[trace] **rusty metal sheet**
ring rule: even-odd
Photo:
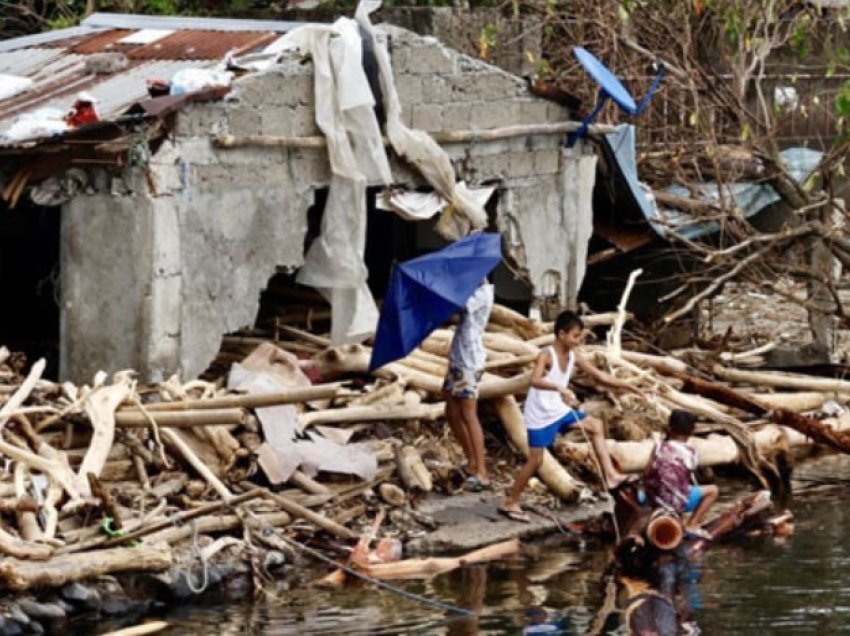
[[[264,46],[277,38],[278,34],[266,32],[233,32],[204,30],[192,31],[178,31],[153,43],[128,48],[126,52],[131,59],[211,60],[220,60],[232,49],[238,54],[254,50]]]

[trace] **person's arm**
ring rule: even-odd
[[[545,378],[545,376],[550,364],[554,364],[548,349],[544,349],[538,356],[531,378],[531,386],[537,389],[558,392],[568,405],[573,406],[577,403],[576,396],[566,387],[560,386],[553,382]]]
[[[645,394],[638,388],[609,374],[598,369],[586,360],[579,354],[575,351],[575,363],[578,368],[597,382],[611,388],[627,391],[646,399]]]

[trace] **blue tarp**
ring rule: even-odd
[[[635,134],[635,126],[624,124],[605,136],[614,158],[639,209],[657,235],[666,239],[668,229],[689,239],[695,239],[719,231],[719,225],[712,221],[700,221],[685,212],[657,206],[645,186],[640,183],[637,173]],[[778,201],[780,197],[769,184],[746,182],[727,183],[722,188],[714,181],[694,185],[701,193],[700,200],[709,204],[717,202],[722,195],[725,200],[734,200],[744,217],[751,217],[769,205]],[[790,148],[779,153],[791,177],[801,184],[807,180],[821,160],[822,152],[804,148]],[[678,196],[693,198],[693,194],[682,186],[672,185],[664,190]]]

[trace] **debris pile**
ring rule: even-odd
[[[405,541],[433,529],[433,522],[416,511],[417,500],[433,491],[454,494],[464,483],[459,451],[444,425],[441,389],[452,328],[438,329],[412,354],[369,375],[370,348],[359,344],[332,347],[324,335],[278,323],[274,341],[233,337],[224,344],[232,363],[226,378],[181,383],[175,378],[145,387],[129,372],[97,375],[90,387],[42,380],[43,360],[26,369],[23,357],[0,350],[0,451],[6,461],[0,476],[0,587],[12,593],[39,593],[39,604],[65,598],[64,607],[93,609],[83,601],[67,600],[80,584],[105,574],[148,572],[180,598],[237,575],[262,590],[275,568],[291,564],[307,548],[345,566],[342,571],[380,579],[425,577],[468,562],[468,558],[401,560]],[[586,409],[604,419],[609,429],[611,454],[623,471],[641,471],[671,408],[687,408],[699,414],[703,423],[693,442],[703,466],[740,463],[770,487],[786,477],[792,450],[816,441],[847,453],[850,448],[850,419],[843,407],[850,381],[730,367],[739,352],[690,351],[685,359],[636,351],[633,343],[621,343],[625,311],[584,317],[589,330],[610,327],[606,344],[586,344],[583,353],[599,367],[641,388],[650,398],[606,396],[577,378]],[[492,447],[503,439],[502,450],[491,449],[497,484],[510,480],[527,445],[519,400],[526,390],[538,351],[553,340],[552,327],[496,305],[485,338],[488,360],[481,386],[481,404]],[[589,444],[575,432],[561,440],[538,472],[551,498],[573,501],[596,476]],[[469,559],[499,558],[518,549],[515,541],[489,546]],[[325,582],[341,582],[347,575],[335,572]]]

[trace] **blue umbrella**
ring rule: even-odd
[[[474,233],[442,249],[397,265],[393,271],[388,292],[383,302],[370,363],[370,371],[407,355],[421,343],[429,334],[462,308],[487,275],[501,260],[501,236],[494,233]]]

